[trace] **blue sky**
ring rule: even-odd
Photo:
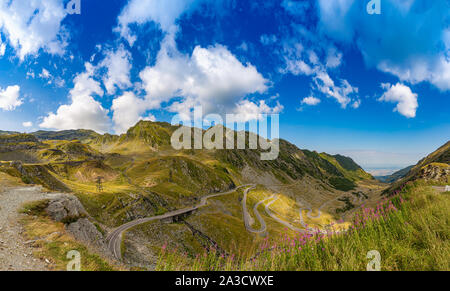
[[[369,1],[351,0],[328,1],[260,0],[139,0],[121,1],[81,0],[81,14],[68,14],[65,8],[68,1],[56,0],[28,1],[0,0],[0,127],[4,130],[32,131],[36,130],[86,128],[101,132],[122,133],[140,119],[170,121],[174,113],[187,114],[194,105],[202,105],[206,113],[241,113],[245,121],[260,113],[280,113],[281,136],[302,148],[349,155],[368,170],[396,169],[413,163],[449,140],[450,70],[450,8],[447,0],[381,0],[381,15],[368,15],[366,6]]]

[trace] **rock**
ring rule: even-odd
[[[98,247],[105,249],[106,248],[106,244],[104,240],[103,236],[97,229],[93,223],[86,218],[81,218],[67,226],[67,230],[78,240],[85,243]]]
[[[450,174],[450,168],[448,165],[442,164],[432,163],[421,169],[420,176],[420,178],[422,178],[429,181],[442,181],[446,182],[448,177]]]
[[[75,196],[69,195],[64,195],[50,201],[46,211],[50,217],[54,220],[58,222],[63,222],[68,223],[76,221],[80,218],[86,217],[87,213],[83,206]]]
[[[47,207],[46,211],[51,218],[56,221],[65,223],[67,231],[73,235],[75,239],[89,245],[93,246],[102,250],[107,250],[106,243],[103,236],[92,222],[87,218],[88,214],[82,204],[75,196],[68,194],[64,194],[51,199]]]

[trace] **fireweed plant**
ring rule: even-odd
[[[375,250],[379,251],[382,257],[381,266],[382,270],[445,270],[450,268],[449,239],[450,240],[448,214],[450,210],[448,193],[440,195],[436,193],[425,182],[417,181],[405,185],[388,197],[383,198],[374,208],[364,206],[353,216],[351,226],[345,231],[336,231],[331,228],[325,231],[310,231],[293,235],[286,234],[272,241],[266,236],[252,257],[222,253],[215,248],[206,249],[203,254],[194,256],[174,250],[163,248],[157,266],[157,270],[226,271],[240,270],[244,271],[299,270],[366,270],[368,261],[366,257],[368,251]]]

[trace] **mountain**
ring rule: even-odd
[[[441,183],[449,183],[450,167],[450,141],[449,141],[434,152],[424,158],[415,165],[405,176],[405,177],[393,183],[391,187],[384,192],[389,194],[394,192],[399,189],[404,185],[409,182],[421,179]]]
[[[150,227],[161,227],[159,231],[135,229],[124,241],[125,257],[129,257],[131,262],[153,264],[153,259],[164,240],[169,240],[184,249],[196,249],[211,245],[218,245],[225,251],[254,250],[255,236],[245,228],[243,213],[243,207],[247,207],[249,211],[258,208],[258,203],[275,195],[279,198],[272,205],[280,216],[300,227],[304,227],[303,223],[320,228],[335,222],[353,210],[370,197],[375,197],[383,185],[375,180],[350,158],[302,149],[285,140],[279,140],[279,157],[274,160],[262,160],[261,155],[264,151],[260,149],[248,149],[250,137],[260,138],[252,133],[230,131],[223,139],[245,133],[247,149],[220,150],[174,150],[171,145],[172,134],[181,127],[159,122],[141,121],[121,135],[101,134],[90,131],[37,132],[29,135],[7,135],[0,137],[0,160],[14,162],[0,163],[0,171],[19,178],[27,184],[39,184],[50,190],[61,192],[71,192],[80,200],[94,223],[112,229],[137,219],[155,216],[198,205],[206,195],[228,192],[240,185],[253,184],[257,187],[245,196],[242,189],[208,202],[207,206],[188,216],[179,223],[163,225],[155,224]],[[269,220],[265,232],[279,234],[285,232],[284,225]],[[149,249],[149,258],[143,259],[142,246],[151,245],[155,247]],[[298,221],[299,207],[303,207],[304,221]],[[257,228],[258,222],[254,219],[252,227]],[[313,213],[317,213],[319,218],[313,219]],[[306,213],[310,207],[312,213]],[[200,130],[204,134],[208,131]]]
[[[384,183],[392,183],[400,179],[405,177],[414,166],[414,165],[407,167],[396,172],[390,175],[384,176],[376,176],[375,178],[380,181]]]
[[[253,175],[242,175],[243,170],[250,168],[260,173],[264,172],[271,176],[270,182],[288,183],[301,178],[308,177],[326,184],[337,190],[348,191],[356,187],[356,182],[365,179],[374,179],[350,158],[339,155],[332,156],[325,153],[319,153],[307,150],[301,150],[294,145],[284,140],[280,140],[280,154],[278,160],[264,161],[260,159],[261,150],[220,150],[206,151],[192,150],[176,151],[172,149],[170,139],[173,133],[180,126],[173,126],[168,123],[160,122],[141,121],[120,136],[107,134],[102,135],[86,130],[71,130],[54,132],[48,131],[40,131],[32,133],[28,137],[35,137],[34,142],[39,143],[39,152],[31,152],[27,155],[32,155],[43,162],[101,159],[105,154],[110,156],[107,160],[113,164],[115,159],[123,159],[133,155],[144,155],[148,157],[154,155],[163,155],[172,160],[172,164],[186,164],[186,161],[191,160],[204,164],[205,159],[211,162],[234,171],[238,179],[243,179],[253,182]],[[250,133],[246,133],[248,143]],[[38,150],[37,145],[31,149]],[[194,165],[195,163],[188,162],[188,164]],[[161,159],[159,163],[165,163]],[[234,132],[236,137],[238,132]]]
[[[19,132],[11,131],[4,131],[0,130],[0,136],[3,135],[8,135],[19,134]]]
[[[51,190],[74,192],[89,210],[90,214],[104,224],[115,226],[134,219],[189,206],[205,195],[230,190],[236,185],[249,184],[256,184],[264,188],[282,192],[294,203],[303,196],[319,201],[326,200],[351,190],[360,191],[362,181],[376,183],[371,176],[365,172],[350,158],[303,150],[285,140],[279,140],[280,152],[278,159],[265,161],[261,159],[261,150],[173,150],[170,141],[173,132],[180,127],[160,122],[141,121],[121,135],[101,134],[85,130],[52,132],[38,132],[27,135],[2,136],[7,146],[0,147],[0,160],[18,162],[0,166],[0,170],[18,177],[28,183],[40,184]],[[99,176],[105,184],[104,194],[98,196],[96,183]],[[246,132],[247,146],[251,134]]]
[[[67,141],[78,140],[83,141],[96,138],[100,135],[95,132],[91,130],[66,130],[64,131],[39,131],[31,133],[30,134],[35,136],[36,137],[40,140],[69,140]]]

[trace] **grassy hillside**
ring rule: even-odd
[[[100,135],[91,130],[66,130],[64,131],[59,131],[55,132],[51,131],[37,131],[30,134],[34,136],[40,140],[68,140],[66,141],[79,140],[84,141],[96,138]]]
[[[393,183],[391,187],[384,192],[387,194],[391,194],[398,190],[409,181],[413,181],[421,178],[434,181],[436,183],[440,183],[444,184],[449,182],[449,175],[450,171],[449,167],[450,161],[450,142],[447,143],[434,152],[429,155],[423,159],[409,171],[407,175],[403,178]]]
[[[19,134],[19,132],[11,131],[4,131],[0,130],[0,135],[8,135]]]
[[[219,256],[215,250],[211,249],[203,254],[195,257],[170,249],[164,250],[158,262],[157,270],[233,270],[254,270],[261,271],[268,270],[311,271],[330,270],[365,271],[370,260],[365,258],[370,250],[377,250],[381,256],[381,270],[389,271],[412,270],[448,270],[450,266],[450,193],[440,194],[429,185],[421,180],[407,185],[398,195],[371,208],[365,208],[354,218],[351,230],[341,234],[322,235],[318,234],[311,236],[300,234],[292,236],[287,234],[277,238],[264,240],[260,246],[260,253],[252,257],[233,255],[225,256]]]
[[[217,245],[223,252],[238,252],[249,255],[257,253],[258,244],[267,236],[281,236],[285,227],[266,213],[260,201],[269,198],[276,192],[280,198],[270,206],[278,217],[299,228],[305,227],[299,220],[299,209],[306,224],[316,227],[324,227],[356,209],[366,199],[374,197],[380,186],[366,173],[349,158],[324,154],[301,149],[286,141],[280,139],[280,154],[278,159],[271,161],[261,161],[261,150],[174,150],[170,144],[171,135],[178,127],[165,123],[142,121],[121,136],[107,134],[100,135],[85,131],[43,132],[28,137],[39,146],[29,150],[9,152],[22,156],[26,154],[34,158],[33,162],[28,162],[21,158],[23,163],[5,163],[0,170],[20,178],[27,183],[40,184],[53,191],[71,191],[78,197],[92,218],[105,228],[113,228],[136,219],[158,215],[197,204],[204,195],[226,191],[238,185],[251,183],[258,184],[257,190],[250,192],[247,198],[247,207],[253,219],[252,228],[263,227],[256,218],[253,208],[259,206],[259,211],[267,224],[265,233],[255,234],[248,232],[244,224],[242,211],[243,191],[212,199],[207,206],[186,218],[180,225],[162,226],[158,224],[137,227],[127,234],[124,241],[126,257],[136,260],[144,255],[135,251],[145,248],[149,258],[148,265],[154,264],[163,245],[150,236],[156,232],[162,237],[167,237],[176,246],[182,245],[191,252]],[[344,194],[353,199],[364,197],[343,213],[337,213],[337,209],[345,208],[345,203],[339,200]],[[102,189],[98,189],[97,178],[101,177]],[[166,229],[173,229],[177,233],[168,235]],[[19,145],[28,141],[17,141]]]

